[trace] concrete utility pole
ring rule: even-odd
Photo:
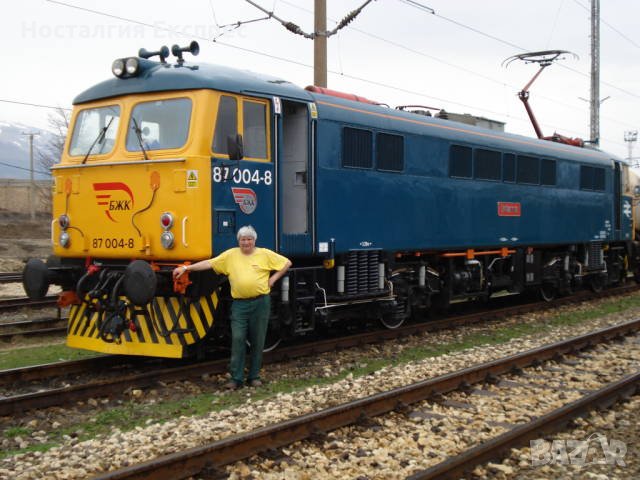
[[[30,187],[28,191],[28,200],[30,212],[30,220],[35,222],[36,211],[35,204],[36,192],[34,176],[34,164],[33,145],[33,141],[35,136],[40,135],[37,133],[26,133],[24,132],[21,134],[29,137],[30,150]]]
[[[327,43],[326,8],[326,0],[315,0],[314,11],[315,9],[314,20],[314,29],[315,33],[314,42],[314,85],[327,88]]]
[[[599,145],[599,110],[600,106],[599,77],[600,53],[599,54],[600,40],[600,0],[591,0],[591,81],[590,110],[590,139],[595,146]]]
[[[339,22],[335,28],[329,31],[327,29],[326,0],[314,0],[314,31],[310,33],[302,30],[299,26],[292,22],[280,18],[271,11],[267,10],[252,0],[245,1],[268,15],[267,20],[272,18],[282,24],[286,29],[295,34],[301,35],[306,38],[314,40],[314,85],[325,88],[327,87],[327,38],[335,34],[354,20],[366,6],[370,4],[373,0],[365,0],[361,6],[350,12]]]

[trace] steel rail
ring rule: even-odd
[[[54,375],[59,377],[62,376],[88,372],[93,371],[103,371],[108,368],[139,362],[144,357],[135,357],[123,355],[99,355],[95,357],[85,359],[62,362],[57,362],[26,367],[22,367],[0,371],[0,386],[5,385],[10,385],[23,382],[39,381]]]
[[[0,343],[10,343],[17,337],[24,338],[22,339],[38,337],[61,336],[67,333],[67,326],[54,327],[37,329],[31,329],[20,331],[0,332]]]
[[[489,461],[498,459],[509,453],[510,449],[526,445],[527,441],[561,430],[570,421],[578,417],[585,416],[594,408],[608,408],[622,399],[627,398],[637,393],[640,389],[640,371],[616,381],[571,403],[535,419],[527,424],[517,426],[510,430],[500,435],[430,468],[415,473],[407,477],[408,480],[455,479],[462,478],[466,472],[472,470],[478,465]]]
[[[29,320],[21,320],[17,321],[0,323],[0,330],[12,329],[16,331],[24,331],[41,328],[43,325],[47,326],[61,322],[67,322],[69,318],[58,318],[47,317],[43,318]]]
[[[43,297],[42,299],[30,299],[26,297],[16,298],[0,299],[0,310],[6,310],[19,308],[26,307],[32,308],[41,307],[56,306],[58,297],[53,295]]]
[[[228,359],[222,359],[168,368],[83,384],[7,397],[0,399],[0,416],[14,414],[33,409],[62,405],[72,402],[119,393],[124,389],[130,387],[143,388],[151,386],[158,382],[178,381],[196,377],[206,374],[212,375],[223,374],[227,371]],[[390,330],[383,330],[295,345],[269,352],[264,355],[264,365],[272,364],[295,358],[299,358],[344,349],[430,332],[474,324],[513,314],[530,312],[536,309],[545,309],[557,306],[557,302],[540,302],[533,304],[528,304],[496,310],[413,324]],[[58,376],[94,370],[101,371],[105,367],[98,364],[99,358],[74,361],[67,367],[65,362],[0,371],[0,386],[27,380],[33,381],[46,379],[54,375]],[[112,356],[109,365],[117,365],[119,356]],[[148,357],[131,357],[141,362],[148,361]],[[639,289],[634,284],[631,289]],[[623,287],[626,292],[631,287]],[[560,299],[565,304],[568,299]]]
[[[7,272],[3,272],[1,273],[0,274],[0,283],[13,283],[22,282],[22,273]]]
[[[539,362],[552,359],[564,354],[569,354],[605,341],[636,332],[640,327],[640,319],[626,323],[496,360],[364,398],[244,433],[230,436],[203,446],[195,447],[131,466],[98,475],[95,480],[163,479],[167,478],[180,479],[196,475],[204,470],[216,469],[269,449],[285,446],[318,434],[356,423],[364,418],[378,416],[395,410],[402,411],[409,405],[477,383],[489,380],[498,375],[521,369]]]

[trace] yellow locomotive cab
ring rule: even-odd
[[[144,260],[156,271],[163,267],[168,270],[187,259],[194,261],[212,256],[210,154],[213,128],[194,128],[194,125],[212,125],[218,93],[208,90],[190,90],[124,96],[76,106],[61,162],[53,168],[54,177],[52,239],[55,256],[65,259],[85,259],[86,266],[92,265],[92,286],[109,281],[100,277],[100,270],[115,264],[127,265],[132,259]],[[146,305],[130,306],[115,313],[120,326],[117,335],[113,334],[113,319],[106,318],[99,303],[107,301],[104,297],[90,298],[91,292],[86,289],[71,307],[67,339],[68,346],[107,353],[176,357],[183,357],[189,347],[201,341],[212,329],[218,300],[215,292],[194,299],[175,294],[152,297]],[[124,295],[119,297],[122,304],[128,301]]]
[[[188,125],[210,123],[212,113],[206,106],[214,103],[207,99],[213,94],[204,90],[185,92],[129,96],[113,101],[108,100],[82,106],[74,111],[72,123],[73,134],[69,136],[61,163],[53,168],[55,183],[52,234],[55,255],[61,257],[83,257],[180,261],[185,258],[205,258],[211,255],[211,241],[201,237],[201,232],[211,232],[211,217],[207,214],[211,200],[210,163],[209,149],[211,132],[203,129],[188,129]],[[187,130],[176,136],[174,124],[186,121]],[[174,241],[163,245],[163,233],[171,234]],[[153,108],[161,110],[163,117],[154,121]],[[172,220],[167,226],[161,221],[163,214],[168,214]],[[174,118],[167,116],[166,110],[175,104]],[[95,145],[108,145],[101,150],[95,146],[91,149],[95,137],[101,137]],[[135,127],[141,130],[141,143],[137,137]],[[151,136],[149,140],[142,135],[148,132]],[[169,130],[163,140],[163,129]]]

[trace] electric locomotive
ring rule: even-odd
[[[627,166],[619,159],[598,150],[502,133],[390,108],[356,96],[313,87],[302,89],[282,79],[230,68],[185,61],[184,54],[199,52],[195,41],[187,48],[172,47],[176,62],[170,63],[168,47],[113,61],[113,77],[76,96],[68,137],[60,163],[53,167],[52,257],[46,262],[30,259],[24,270],[24,286],[30,297],[42,297],[53,282],[62,286],[60,305],[71,305],[67,345],[107,353],[176,357],[203,354],[207,346],[223,341],[227,330],[230,299],[227,281],[213,272],[195,272],[174,284],[170,271],[176,266],[209,258],[235,245],[237,228],[251,223],[258,231],[258,244],[289,256],[295,265],[274,289],[268,342],[305,335],[344,320],[375,319],[390,328],[461,299],[485,299],[499,291],[520,292],[539,289],[546,299],[586,284],[596,289],[624,280],[629,270],[637,270]]]

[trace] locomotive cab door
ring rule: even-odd
[[[313,246],[313,179],[314,123],[313,114],[315,105],[303,102],[287,101],[283,100],[281,104],[281,132],[279,136],[280,143],[279,162],[279,189],[280,241],[279,250],[286,255],[298,255],[311,254]]]
[[[272,142],[271,106],[268,99],[228,94],[220,94],[213,139],[212,172],[212,198],[214,214],[213,231],[213,256],[229,248],[237,246],[236,231],[244,225],[252,225],[258,233],[258,245],[271,249],[276,248],[275,211],[274,205],[276,178],[271,146]]]

